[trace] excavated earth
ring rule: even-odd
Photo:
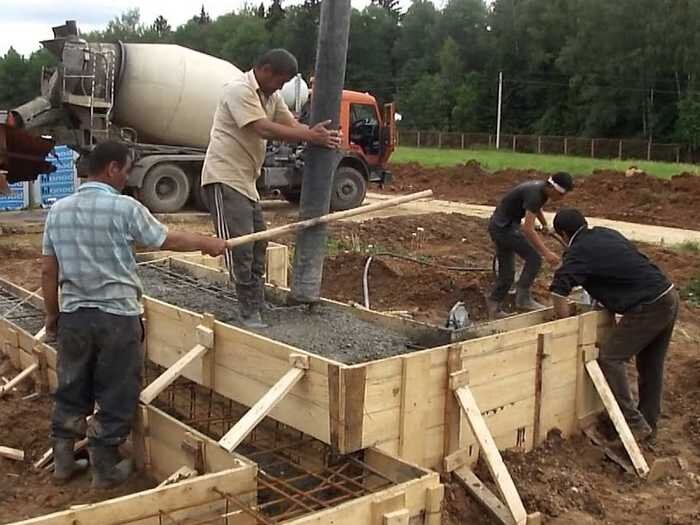
[[[691,304],[686,293],[667,359],[664,411],[656,443],[643,448],[649,464],[659,457],[680,457],[687,461],[688,470],[648,483],[626,474],[583,437],[561,440],[554,432],[542,446],[528,454],[508,452],[504,458],[528,509],[542,511],[546,522],[559,525],[599,524],[632,525],[694,525],[700,522],[700,361],[700,309]],[[389,252],[444,266],[490,268],[493,252],[482,220],[454,214],[436,214],[371,220],[363,223],[343,223],[330,228],[329,255],[324,272],[323,295],[337,300],[363,302],[362,273],[368,254]],[[454,271],[381,255],[371,264],[368,281],[372,309],[402,311],[416,319],[443,325],[450,307],[458,300],[466,302],[472,319],[483,319],[483,295],[492,283],[489,271]],[[35,471],[31,466],[0,459],[0,524],[146,488],[149,480],[137,479],[121,492],[93,493],[84,479],[63,488],[54,487],[45,471]],[[0,444],[25,449],[33,461],[47,449],[50,399],[21,400],[33,388],[27,383],[0,402]],[[39,235],[16,234],[0,236],[0,275],[33,291],[40,285]],[[683,249],[643,245],[640,249],[658,263],[682,291],[700,275],[700,255],[692,245]],[[444,524],[494,524],[456,483],[448,483]],[[550,272],[546,268],[536,283],[535,295],[546,302]],[[236,305],[229,297],[217,315],[231,315]],[[696,204],[679,207],[678,213],[691,218],[698,208]],[[0,364],[0,376],[11,377],[14,373],[6,361]],[[662,215],[638,217],[652,223]],[[477,471],[485,480],[489,477],[482,465]],[[440,196],[456,198],[454,188]],[[274,214],[268,214],[272,223],[283,222]],[[688,221],[680,226],[695,227],[699,224]],[[293,236],[284,240],[291,245]]]
[[[623,172],[599,170],[586,177],[577,177],[575,191],[568,196],[563,203],[576,207],[591,216],[631,222],[700,230],[700,176],[684,173],[667,180],[663,180],[641,173],[628,178]],[[496,205],[503,194],[519,182],[546,178],[548,174],[532,170],[502,170],[490,173],[473,160],[459,166],[432,168],[413,163],[392,165],[391,170],[394,178],[385,191],[391,193],[408,193],[432,188],[436,198],[473,204]]]

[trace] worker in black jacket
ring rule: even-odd
[[[565,208],[556,214],[553,224],[556,231],[568,244],[561,266],[556,270],[550,289],[556,314],[560,318],[569,315],[569,306],[566,299],[574,286],[582,286],[591,297],[611,312],[622,316],[607,339],[601,344],[598,362],[633,433],[638,440],[644,440],[655,432],[661,409],[664,362],[679,308],[679,296],[673,285],[660,269],[617,231],[601,227],[589,228],[584,216],[577,209]],[[627,378],[626,363],[635,356],[638,375],[639,404],[633,402]]]

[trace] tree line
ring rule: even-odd
[[[401,125],[410,128],[481,132],[494,132],[496,120],[499,72],[503,73],[503,133],[600,137],[630,137],[687,143],[696,149],[700,144],[700,0],[480,0],[447,0],[441,9],[429,0],[416,0],[403,12],[395,0],[374,0],[370,6],[352,13],[346,88],[371,92],[381,101],[395,101],[403,118]],[[173,29],[164,15],[150,23],[142,21],[138,10],[131,10],[112,20],[104,30],[83,35],[87,40],[175,43],[228,60],[242,69],[249,68],[260,53],[269,47],[285,47],[296,55],[306,78],[313,72],[321,0],[304,0],[302,4],[288,5],[282,0],[272,0],[211,19],[204,6],[188,22]],[[45,50],[24,58],[11,49],[0,60],[0,109],[24,102],[37,94],[40,69],[53,61]]]

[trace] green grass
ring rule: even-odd
[[[700,254],[700,243],[698,242],[688,240],[681,243],[673,247],[678,251],[691,254]]]
[[[575,175],[588,175],[597,169],[608,169],[622,171],[633,165],[650,175],[666,179],[683,172],[688,172],[700,175],[700,167],[696,165],[628,160],[623,161],[552,155],[542,155],[519,153],[491,150],[457,150],[422,148],[401,147],[392,155],[391,162],[396,163],[404,163],[415,162],[425,166],[454,166],[475,159],[487,170],[494,171],[505,169],[533,169],[544,172],[567,171]]]

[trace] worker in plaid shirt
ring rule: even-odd
[[[125,145],[115,142],[106,142],[97,146],[88,157],[88,181],[74,194],[56,203],[48,214],[43,237],[42,283],[46,313],[45,326],[48,340],[56,339],[58,354],[58,384],[51,427],[55,462],[54,480],[61,484],[88,467],[85,460],[75,461],[73,453],[74,441],[87,435],[93,488],[106,488],[125,482],[132,469],[131,460],[121,458],[118,448],[130,433],[140,391],[143,359],[142,341],[144,336],[140,301],[142,289],[133,252],[134,245],[177,251],[200,251],[216,257],[224,252],[225,240],[187,232],[170,231],[135,199],[121,194],[132,166],[129,150]],[[98,408],[89,422],[85,419]]]

